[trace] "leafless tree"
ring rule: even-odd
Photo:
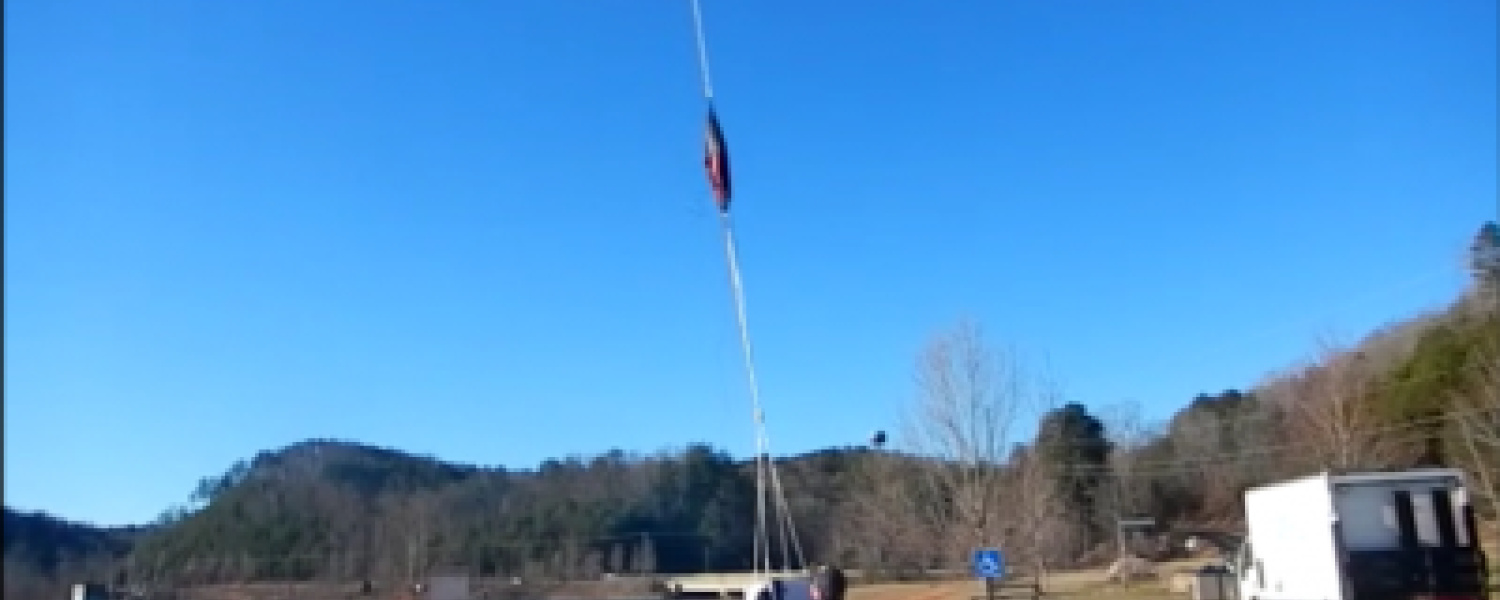
[[[642,536],[638,546],[631,556],[632,571],[640,575],[655,574],[657,567],[657,560],[654,542],[650,536]]]
[[[1057,560],[1061,550],[1074,545],[1071,535],[1075,529],[1065,522],[1065,510],[1056,486],[1057,476],[1044,461],[1029,448],[1019,447],[1009,456],[1006,485],[1001,497],[1008,508],[1002,515],[1006,546],[1014,549],[1012,553],[1018,565],[1024,565],[1038,584],[1045,585],[1047,573]]]
[[[1286,395],[1279,400],[1289,416],[1288,423],[1306,454],[1320,468],[1341,469],[1381,468],[1398,464],[1411,455],[1411,439],[1382,430],[1385,424],[1372,397],[1378,372],[1361,353],[1346,348],[1325,339],[1320,344],[1319,358],[1292,376],[1282,391]]]
[[[610,545],[605,567],[608,572],[614,574],[624,573],[625,569],[625,548],[623,544],[615,543]]]
[[[1161,434],[1160,428],[1147,422],[1137,402],[1119,402],[1105,407],[1098,412],[1112,443],[1109,459],[1110,474],[1110,496],[1104,504],[1112,520],[1144,512],[1150,501],[1150,487],[1142,468],[1141,454],[1150,442]]]
[[[903,422],[901,443],[915,455],[939,460],[942,466],[926,470],[923,506],[930,537],[947,540],[949,550],[943,558],[957,563],[970,548],[1000,543],[1005,533],[997,516],[1002,510],[1001,500],[1005,486],[1003,464],[1014,444],[1013,429],[1020,417],[1031,416],[1056,403],[1056,395],[1048,384],[1027,372],[1013,353],[990,347],[977,323],[967,319],[934,337],[920,356],[916,372],[917,400]]]
[[[380,571],[383,579],[403,581],[408,585],[419,580],[431,565],[430,546],[435,533],[434,521],[437,511],[433,495],[429,493],[414,493],[408,496],[393,496],[381,501],[381,512],[388,516],[384,543],[385,549]]]
[[[860,465],[859,493],[848,499],[833,530],[836,534],[839,555],[851,555],[868,576],[879,578],[910,573],[925,567],[932,557],[941,553],[941,538],[931,535],[923,509],[922,490],[922,472],[927,466],[900,454],[888,453],[878,449],[866,455]]]
[[[1215,396],[1202,396],[1189,407],[1177,413],[1165,434],[1170,444],[1170,452],[1147,461],[1138,461],[1130,467],[1137,474],[1156,472],[1158,478],[1188,493],[1196,503],[1194,518],[1202,525],[1235,523],[1242,518],[1242,493],[1245,487],[1262,483],[1300,471],[1302,466],[1288,466],[1287,459],[1301,460],[1297,452],[1288,452],[1286,439],[1282,433],[1286,425],[1285,413],[1277,405],[1289,406],[1303,400],[1301,384],[1304,370],[1263,383],[1251,396],[1231,391]]]
[[[63,585],[59,582],[44,576],[32,565],[14,555],[8,554],[4,557],[4,598],[43,598],[60,596],[63,591]]]
[[[1453,416],[1466,457],[1472,466],[1475,487],[1489,502],[1495,515],[1500,515],[1500,343],[1490,343],[1481,348],[1472,364],[1473,384],[1471,388],[1455,394]]]

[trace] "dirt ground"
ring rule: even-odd
[[[1165,562],[1156,566],[1158,579],[1130,584],[1115,584],[1108,582],[1105,569],[1053,573],[1046,578],[1044,598],[1054,598],[1060,600],[1163,600],[1186,599],[1189,595],[1170,591],[1172,573],[1191,571],[1209,561],[1203,560]],[[944,582],[881,584],[854,587],[850,591],[849,600],[970,600],[984,595],[983,583],[972,580]],[[1500,563],[1500,541],[1490,536],[1485,553],[1491,557],[1491,565]],[[1500,593],[1500,569],[1491,568],[1492,590]],[[1500,528],[1492,525],[1489,534],[1494,537]]]
[[[1164,563],[1156,565],[1157,579],[1134,584],[1114,584],[1107,582],[1105,569],[1052,573],[1044,581],[1045,598],[1060,600],[1186,600],[1187,594],[1170,592],[1172,573],[1186,571],[1202,565],[1204,560]],[[983,583],[970,579],[956,581],[878,584],[855,586],[850,591],[848,600],[970,600],[984,595]],[[187,597],[196,600],[267,600],[289,598],[350,598],[349,586],[338,587],[338,594],[299,588],[316,587],[316,584],[251,584],[236,586],[213,586],[199,589]],[[1492,524],[1486,527],[1488,553],[1492,565],[1500,564],[1500,527]],[[609,596],[600,590],[578,588],[565,590],[569,598],[590,597],[591,591],[599,597]],[[650,595],[634,590],[634,594],[619,591],[614,597],[644,597]],[[1500,586],[1500,569],[1491,568],[1494,585]]]
[[[975,597],[983,598],[983,587],[970,582],[949,582],[945,583],[902,584],[880,584],[857,587],[851,590],[849,600],[969,600]],[[1186,597],[1186,594],[1172,594],[1163,581],[1119,586],[1105,584],[1074,587],[1070,588],[1050,587],[1043,598],[1052,598],[1082,600],[1138,600]]]
[[[1044,597],[1073,600],[1134,600],[1186,598],[1186,594],[1170,592],[1169,584],[1172,573],[1194,569],[1207,561],[1199,560],[1158,564],[1156,570],[1161,575],[1157,580],[1128,584],[1116,584],[1108,583],[1105,569],[1051,573],[1044,581]],[[854,587],[850,591],[849,600],[970,600],[984,595],[983,583],[972,580],[944,582],[881,584]]]

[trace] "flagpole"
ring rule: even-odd
[[[724,243],[729,280],[733,300],[745,375],[749,386],[752,405],[752,416],[755,428],[756,507],[754,545],[752,564],[754,573],[769,573],[771,569],[768,518],[767,451],[764,432],[764,412],[760,397],[758,378],[755,367],[753,346],[749,334],[747,314],[731,215],[727,210],[721,210],[719,214]]]
[[[756,507],[753,566],[756,575],[770,576],[772,564],[771,536],[768,510],[780,510],[786,521],[780,521],[783,565],[789,567],[795,550],[797,562],[802,563],[801,548],[791,521],[791,515],[777,473],[769,455],[769,442],[747,321],[743,288],[732,221],[729,211],[731,190],[728,153],[714,109],[714,93],[710,73],[706,39],[699,0],[689,0],[691,6],[700,78],[708,116],[706,168],[717,200],[724,241],[727,264],[746,376],[750,391],[756,439]],[[780,591],[773,585],[770,590],[774,600],[780,600]]]

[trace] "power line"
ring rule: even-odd
[[[1217,463],[1241,462],[1248,459],[1272,456],[1295,451],[1314,451],[1326,448],[1329,444],[1315,440],[1263,445],[1243,450],[1223,451],[1205,455],[1199,454],[1191,457],[1137,462],[1132,463],[1128,473],[1135,476],[1169,475],[1195,472]],[[1491,414],[1500,419],[1500,407],[1451,411],[1438,415],[1410,420],[1398,424],[1364,429],[1356,434],[1366,439],[1384,438],[1389,439],[1404,434],[1423,434],[1426,429],[1452,421]],[[1110,465],[1066,464],[1060,468],[1092,473],[1112,469]],[[1225,428],[1231,431],[1235,430],[1232,425]]]

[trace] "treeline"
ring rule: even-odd
[[[1000,355],[971,323],[940,334],[919,360],[919,395],[889,448],[836,448],[777,461],[795,527],[795,540],[772,539],[771,549],[892,574],[961,566],[970,547],[998,543],[1041,569],[1099,562],[1114,556],[1116,521],[1125,517],[1154,519],[1166,529],[1231,532],[1238,524],[1241,494],[1249,486],[1326,469],[1380,469],[1446,464],[1470,469],[1485,513],[1493,513],[1500,466],[1500,352],[1500,324],[1493,306],[1476,293],[1437,315],[1380,332],[1350,349],[1329,345],[1306,363],[1251,389],[1199,395],[1166,423],[1148,423],[1128,404],[1093,408],[1064,400],[1012,357]],[[704,444],[649,456],[615,451],[592,457],[548,461],[532,472],[473,467],[337,441],[313,441],[261,456],[201,485],[198,497],[208,504],[132,552],[130,569],[141,576],[197,581],[315,578],[403,577],[451,565],[478,573],[532,578],[593,578],[605,573],[682,572],[749,568],[753,543],[754,466]],[[1011,435],[1033,421],[1041,424],[1028,440]]]
[[[24,512],[5,507],[3,520],[5,599],[55,596],[58,590],[57,581],[82,573],[101,574],[112,572],[146,530],[140,527],[104,528],[68,521],[40,512]]]
[[[1152,518],[1162,531],[1234,531],[1246,487],[1323,470],[1389,469],[1428,465],[1465,467],[1481,514],[1496,515],[1500,497],[1500,273],[1476,268],[1476,285],[1445,310],[1400,323],[1353,344],[1323,343],[1307,361],[1249,388],[1200,395],[1164,423],[1147,422],[1135,406],[1072,403],[987,340],[977,325],[968,322],[936,335],[917,360],[918,392],[889,446],[836,448],[777,460],[796,536],[771,540],[773,552],[893,574],[959,566],[977,545],[1004,546],[1020,567],[1046,569],[1100,562],[1115,555],[1119,519]],[[116,578],[179,584],[285,579],[400,580],[440,568],[533,580],[594,578],[606,573],[650,573],[745,569],[751,561],[755,500],[754,467],[705,444],[649,455],[612,451],[595,457],[548,460],[533,471],[477,467],[347,442],[317,440],[265,453],[204,481],[192,496],[202,509],[172,512],[110,569]],[[1171,551],[1148,543],[1129,549],[1147,555]],[[11,564],[11,526],[7,513],[7,574]]]

